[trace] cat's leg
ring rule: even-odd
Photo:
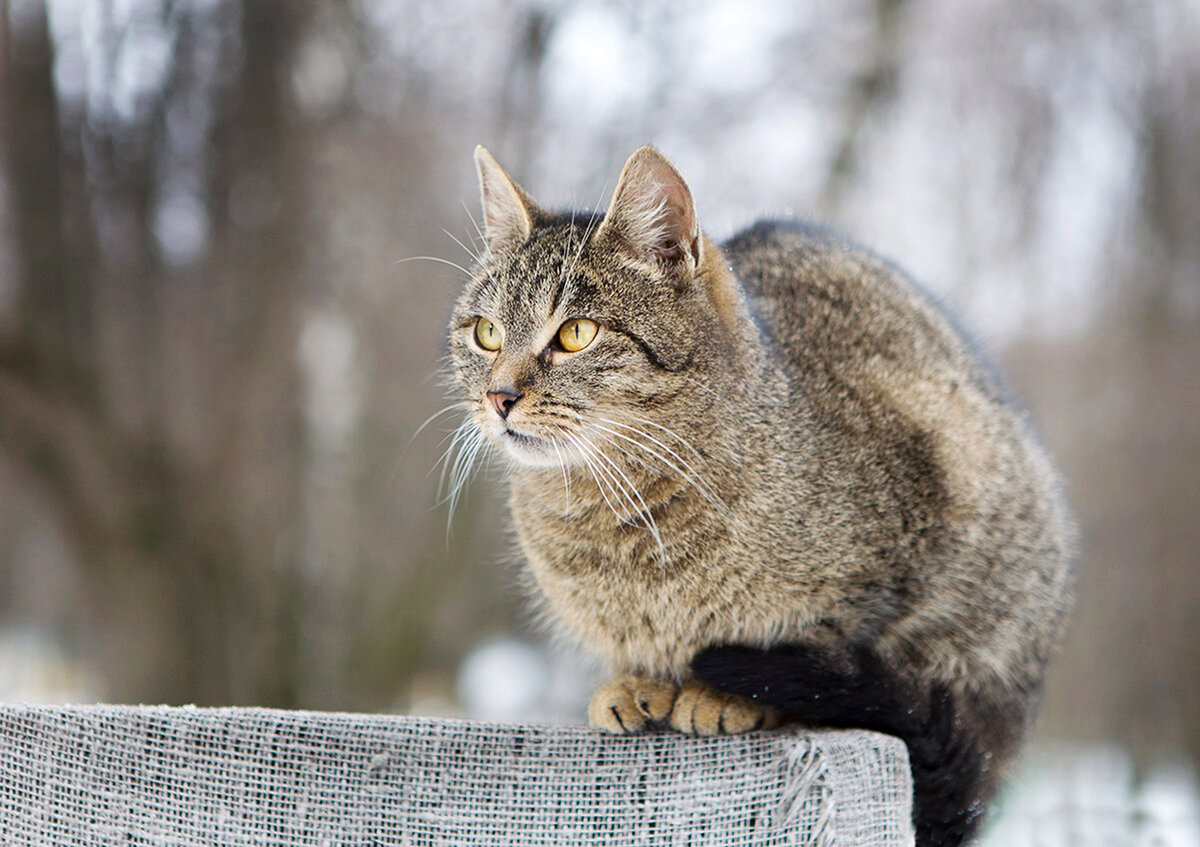
[[[764,648],[728,645],[705,650],[693,659],[692,668],[699,676],[749,696],[770,700],[789,717],[816,726],[877,730],[900,738],[907,744],[914,783],[914,818],[917,845],[924,847],[956,847],[970,842],[1006,763],[1010,760],[1031,721],[1040,681],[1006,690],[953,691],[946,684],[930,682],[888,661],[869,646],[860,645],[839,650],[801,643]]]
[[[664,721],[671,713],[680,686],[672,681],[631,674],[626,674],[614,678],[596,688],[589,705],[588,714],[590,725],[618,734],[633,732],[642,728],[650,721]]]
[[[738,696],[720,691],[696,679],[692,679],[684,683],[674,700],[670,716],[671,726],[680,732],[697,735],[719,735],[738,734],[778,726],[779,712],[773,707]]]

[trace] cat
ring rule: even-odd
[[[741,733],[789,722],[881,730],[905,740],[913,767],[918,845],[957,844],[968,840],[1032,719],[1047,661],[1060,639],[1071,596],[1072,525],[1052,465],[996,378],[937,305],[894,266],[832,232],[802,223],[762,220],[718,246],[701,232],[689,187],[663,154],[646,146],[629,157],[605,214],[544,211],[481,146],[475,154],[482,197],[485,251],[454,307],[449,329],[451,384],[467,416],[459,435],[472,455],[485,448],[509,460],[510,507],[534,596],[558,630],[598,654],[613,675],[590,699],[589,722],[610,732],[632,732],[657,722],[694,734]]]

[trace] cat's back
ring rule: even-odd
[[[932,646],[940,637],[927,631],[945,596],[961,594],[980,598],[958,610],[959,623],[943,647],[929,647],[930,663],[920,672],[958,674],[955,639],[979,638],[979,650],[1032,680],[1040,667],[1023,644],[1052,644],[1058,636],[1069,590],[1067,564],[1072,534],[1053,468],[1025,423],[1023,413],[1007,399],[993,373],[937,304],[897,268],[836,234],[802,224],[761,222],[733,237],[722,247],[749,300],[768,355],[782,364],[791,396],[772,399],[776,423],[786,434],[793,455],[808,457],[790,469],[821,497],[840,504],[838,514],[855,514],[855,526],[879,528],[871,542],[886,553],[891,570],[910,568],[909,602],[923,610],[892,627],[898,644],[920,639]],[[997,580],[1005,582],[1005,604],[999,608],[978,586]],[[969,672],[987,674],[983,665]]]
[[[817,376],[856,372],[867,362],[885,370],[922,374],[951,372],[997,400],[1000,392],[992,373],[944,311],[928,295],[896,267],[833,230],[800,221],[765,220],[755,224],[732,237],[722,247],[752,305],[753,312],[767,342],[775,348],[794,375]]]

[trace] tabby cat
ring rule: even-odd
[[[657,150],[644,146],[627,161],[606,214],[550,212],[537,206],[483,147],[476,150],[487,249],[454,309],[449,331],[452,383],[468,417],[459,435],[467,458],[485,449],[509,459],[511,511],[538,603],[559,629],[600,656],[613,676],[593,694],[588,717],[598,727],[621,734],[664,722],[687,734],[741,733],[789,721],[892,732],[908,744],[914,775],[918,845],[960,844],[971,837],[987,799],[1030,724],[1048,658],[1059,640],[1069,599],[1070,524],[1052,467],[1023,418],[947,316],[897,268],[830,231],[794,222],[762,221],[717,246],[699,228],[690,189]]]

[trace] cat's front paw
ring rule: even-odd
[[[670,725],[682,733],[697,735],[728,735],[773,728],[778,724],[778,712],[772,707],[731,694],[720,691],[698,680],[689,680],[679,690],[670,713]]]
[[[671,713],[679,688],[674,682],[637,675],[625,675],[613,679],[598,687],[591,698],[588,711],[589,723],[594,726],[616,734],[630,733],[642,728],[650,721],[664,721]]]

